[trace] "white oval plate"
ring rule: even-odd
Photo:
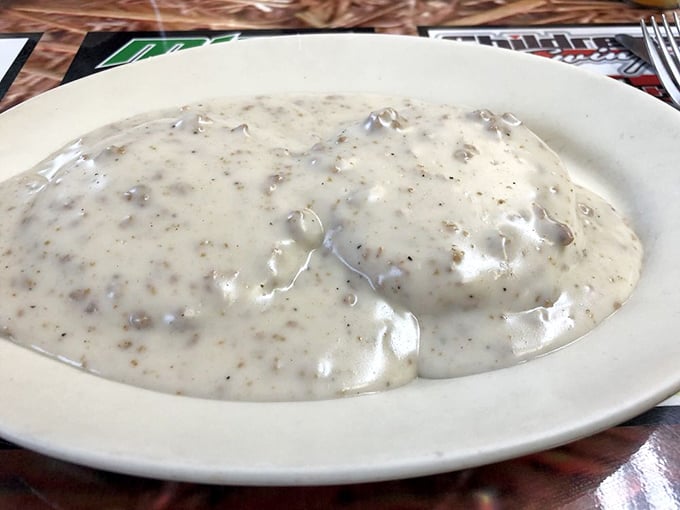
[[[574,174],[604,192],[630,217],[647,250],[641,282],[630,301],[617,313],[585,338],[555,353],[513,368],[451,380],[420,381],[388,392],[338,400],[292,403],[247,403],[212,401],[154,393],[98,378],[5,341],[0,343],[0,436],[49,455],[95,467],[144,476],[214,483],[249,484],[316,484],[379,480],[435,473],[492,462],[551,447],[600,431],[646,410],[680,388],[680,267],[678,261],[680,242],[680,114],[664,104],[623,84],[540,58],[497,49],[420,38],[379,35],[322,35],[250,40],[182,52],[109,71],[55,89],[0,115],[0,179],[29,167],[70,140],[101,125],[145,111],[192,102],[211,97],[307,91],[387,93],[516,113],[563,157]]]

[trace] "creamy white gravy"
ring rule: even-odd
[[[166,392],[218,399],[261,400],[315,399],[382,390],[404,384],[419,376],[429,378],[453,377],[509,366],[560,347],[584,334],[622,305],[638,280],[643,250],[635,234],[604,200],[573,183],[558,157],[515,117],[391,97],[289,96],[216,101],[134,118],[91,132],[29,171],[0,185],[0,335],[111,379]]]

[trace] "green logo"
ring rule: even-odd
[[[95,67],[99,69],[111,67],[129,63],[155,56],[166,54],[190,48],[199,47],[208,44],[214,44],[231,41],[239,38],[240,33],[234,33],[213,38],[203,37],[169,38],[158,37],[156,38],[134,38],[130,40],[124,45]]]

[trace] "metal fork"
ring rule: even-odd
[[[665,14],[662,14],[663,32],[659,27],[654,17],[650,18],[652,29],[650,35],[650,29],[645,23],[644,19],[640,21],[644,40],[648,54],[661,83],[668,93],[676,107],[680,108],[680,52],[674,35]],[[675,31],[680,37],[680,21],[677,12],[673,12]],[[669,51],[669,45],[672,51]]]

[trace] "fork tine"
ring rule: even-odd
[[[666,43],[665,38],[660,29],[657,23],[655,18],[652,17],[651,21],[652,21],[653,32],[654,32],[656,39],[656,45],[662,58],[664,62],[664,67],[669,74],[672,67],[673,62]],[[662,15],[662,19],[665,26],[668,26],[667,21],[664,14]]]
[[[662,19],[667,38],[672,49],[673,53],[672,57],[666,55],[667,58],[668,68],[676,83],[676,84],[680,86],[680,55],[676,41],[665,14],[663,14]],[[677,13],[674,12],[674,15],[676,23],[676,28],[680,29],[680,24],[678,21]],[[667,45],[663,43],[663,39],[661,39],[662,46],[666,47]],[[675,62],[673,66],[671,60]]]
[[[668,72],[664,61],[663,61],[656,44],[653,41],[648,27],[642,19],[640,23],[646,48],[651,61],[656,71],[660,81],[675,104],[680,106],[680,90],[675,84],[672,77]],[[655,20],[651,18],[653,30],[656,35],[657,39],[662,41],[660,32]],[[663,43],[657,45],[668,53]]]
[[[675,54],[676,60],[678,63],[680,69],[680,53],[678,50],[678,43],[677,45],[676,40],[671,31],[671,38],[673,50]],[[676,32],[680,39],[680,19],[677,11],[674,11],[673,14]]]

